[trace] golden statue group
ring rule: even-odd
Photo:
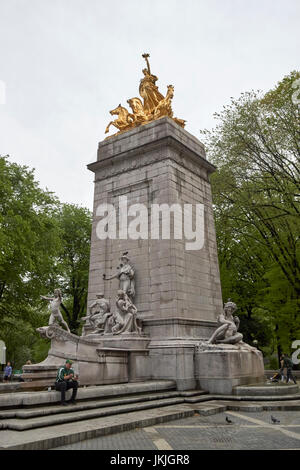
[[[105,133],[108,133],[111,125],[115,126],[120,131],[113,135],[115,135],[124,132],[140,125],[145,124],[162,117],[167,116],[171,118],[183,128],[185,125],[185,121],[174,117],[171,104],[174,94],[174,89],[173,85],[168,85],[167,89],[167,93],[165,97],[160,93],[155,83],[158,79],[155,75],[151,74],[149,61],[148,59],[150,55],[145,53],[141,56],[146,60],[147,68],[143,69],[144,78],[141,79],[139,89],[140,96],[143,98],[143,103],[140,98],[136,97],[126,100],[133,112],[129,112],[126,108],[121,106],[121,104],[116,108],[110,111],[110,115],[117,115],[117,119],[109,123],[106,128]]]

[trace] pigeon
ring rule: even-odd
[[[279,422],[281,421],[277,419],[271,415],[271,419],[273,424],[281,423]]]
[[[226,422],[229,424],[233,424],[233,423],[226,415]]]

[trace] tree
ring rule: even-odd
[[[60,229],[61,239],[61,246],[56,267],[53,276],[61,287],[65,298],[62,308],[67,318],[70,329],[73,333],[78,334],[80,323],[80,317],[82,317],[86,309],[87,299],[90,245],[92,217],[91,213],[88,209],[69,204],[63,204],[59,212],[58,221]]]
[[[48,323],[47,305],[40,298],[40,294],[51,293],[58,287],[62,289],[64,298],[63,313],[69,323],[71,331],[79,333],[80,319],[86,307],[91,227],[91,214],[87,209],[68,204],[63,204],[50,192],[41,189],[34,177],[34,171],[12,162],[7,157],[0,157],[0,337],[5,340],[7,348],[7,356],[17,367],[21,367],[27,360],[40,361],[46,356],[50,344],[39,338],[35,329]]]
[[[300,134],[299,106],[292,98],[295,93],[294,82],[300,78],[300,72],[293,72],[280,82],[275,88],[264,95],[257,92],[243,93],[238,100],[234,100],[217,115],[218,125],[211,131],[204,131],[209,158],[217,165],[218,170],[212,177],[212,181],[222,285],[233,289],[231,293],[239,297],[243,311],[248,319],[248,327],[252,314],[268,320],[273,329],[279,355],[282,348],[289,349],[296,330],[299,331],[299,296],[300,292],[299,259],[299,180]],[[289,328],[284,328],[280,318],[285,318],[285,327],[288,319]]]
[[[60,243],[56,220],[54,215],[58,208],[58,200],[48,191],[42,190],[34,179],[33,171],[24,166],[11,163],[7,157],[0,157],[0,295],[0,317],[5,314],[11,314],[18,315],[28,305],[36,300],[42,287],[47,281],[47,276]]]

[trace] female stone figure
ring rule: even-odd
[[[148,60],[149,54],[143,54],[143,58],[145,58],[148,67],[143,69],[144,78],[141,79],[139,88],[139,92],[144,101],[144,110],[146,114],[151,114],[159,103],[165,97],[158,91],[158,87],[155,84],[158,79],[156,76],[151,74],[149,61]]]
[[[120,334],[124,332],[129,333],[141,333],[141,328],[137,324],[136,313],[137,315],[137,309],[131,301],[123,290],[118,290],[116,304],[117,309],[113,317],[113,324],[111,330],[113,334]]]
[[[126,251],[121,257],[121,262],[119,271],[112,276],[107,278],[105,274],[103,274],[103,280],[110,280],[115,278],[119,278],[119,289],[123,291],[127,294],[131,301],[133,301],[135,294],[135,285],[134,278],[135,272],[133,268],[129,263],[129,259]]]

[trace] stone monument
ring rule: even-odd
[[[238,318],[233,316],[236,306],[230,301],[223,310],[210,182],[209,178],[215,167],[207,161],[204,147],[200,141],[184,129],[185,121],[173,116],[172,105],[174,87],[170,84],[164,97],[156,85],[158,78],[150,71],[149,54],[143,54],[146,64],[139,88],[141,98],[135,97],[128,100],[130,111],[120,104],[109,113],[117,118],[106,126],[106,134],[113,125],[118,132],[99,143],[96,161],[87,166],[95,174],[94,203],[88,293],[88,310],[82,336],[72,335],[56,325],[51,325],[40,333],[53,338],[46,364],[68,357],[72,358],[81,383],[111,383],[152,379],[173,379],[181,391],[200,387],[213,392],[217,380],[220,393],[231,393],[232,386],[263,380],[262,353],[242,342],[242,336],[238,331]]]

